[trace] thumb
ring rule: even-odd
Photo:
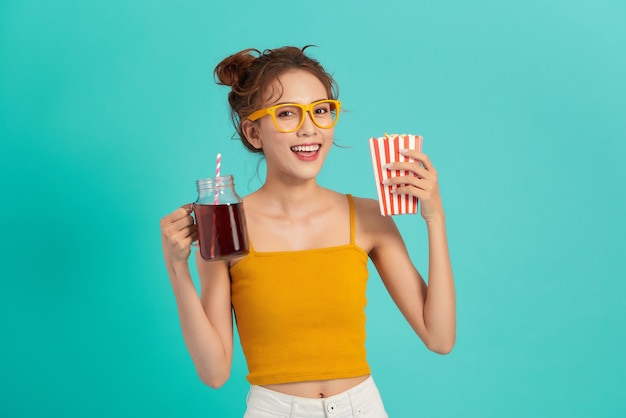
[[[193,210],[194,208],[194,203],[188,203],[181,206],[181,207],[186,210],[189,215]]]

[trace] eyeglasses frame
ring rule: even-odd
[[[300,129],[304,122],[306,113],[309,113],[309,115],[314,124],[321,129],[329,129],[335,126],[339,118],[341,106],[341,101],[334,99],[324,99],[308,104],[308,105],[296,103],[284,103],[257,110],[250,115],[249,115],[247,119],[253,122],[267,115],[271,115],[275,125],[278,130],[283,133],[289,133],[294,132]],[[276,110],[279,108],[285,106],[294,106],[300,108],[302,111],[302,117],[297,127],[291,130],[285,130],[280,127],[276,118]],[[317,123],[313,113],[314,107],[322,103],[327,103],[326,102],[335,103],[336,117],[331,126],[321,126]]]

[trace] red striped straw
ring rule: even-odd
[[[219,179],[221,170],[221,153],[218,153],[216,157],[216,187],[219,183]],[[218,202],[218,191],[217,186],[216,189],[214,202],[217,206]]]
[[[221,168],[221,155],[222,154],[218,153],[216,159],[216,168],[215,189],[214,204],[218,206],[219,200],[219,180]],[[211,237],[210,257],[213,258],[215,257],[215,243],[216,235],[215,230],[216,232],[216,211],[215,213],[216,208],[214,208],[213,215],[213,233]]]

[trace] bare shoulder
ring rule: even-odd
[[[353,197],[354,202],[355,214],[358,220],[365,223],[373,225],[382,224],[387,224],[393,222],[390,217],[385,217],[381,215],[378,201],[370,198]]]
[[[394,221],[391,217],[386,217],[381,215],[378,201],[374,199],[368,198],[354,197],[355,219],[356,239],[358,243],[365,251],[369,253],[383,242],[388,236],[394,236],[398,234]]]
[[[379,204],[377,200],[370,198],[365,198],[361,197],[353,196],[353,199],[355,204],[355,208],[366,209],[370,211],[374,210],[378,213],[380,213],[378,207],[379,209]]]

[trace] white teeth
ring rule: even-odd
[[[321,145],[308,145],[304,146],[301,145],[297,146],[291,147],[291,150],[295,152],[315,152],[319,150],[320,146]]]

